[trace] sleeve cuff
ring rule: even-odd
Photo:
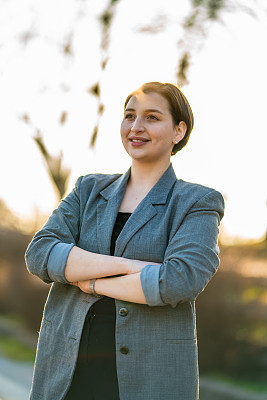
[[[160,271],[161,265],[147,265],[142,269],[140,277],[141,281],[142,288],[148,305],[151,306],[161,306],[165,305],[160,296],[159,284],[160,276]]]
[[[66,279],[65,276],[65,268],[67,260],[70,250],[74,247],[73,243],[69,244],[65,243],[59,243],[55,245],[50,253],[47,266],[48,274],[50,278],[52,281],[66,284],[69,283]]]

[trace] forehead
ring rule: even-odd
[[[155,92],[147,93],[140,92],[133,95],[130,99],[126,107],[126,110],[130,108],[133,109],[145,109],[143,110],[150,109],[148,110],[156,109],[162,112],[169,112],[169,104],[167,100],[161,95]]]

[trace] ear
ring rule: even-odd
[[[185,122],[183,121],[182,121],[178,124],[180,125],[176,125],[175,130],[175,135],[173,139],[173,143],[176,144],[180,142],[184,137],[184,134],[185,136],[187,130],[187,126]]]
[[[182,121],[177,125],[176,126],[175,131],[176,131],[175,135],[173,139],[173,143],[176,144],[180,142],[184,137],[186,133],[187,129],[187,126],[185,122],[183,121]]]

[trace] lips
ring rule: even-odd
[[[144,143],[149,141],[149,140],[145,138],[135,137],[130,137],[129,140],[133,143]]]
[[[134,148],[140,148],[144,146],[149,142],[149,140],[145,138],[139,137],[130,137],[129,139],[131,147]]]

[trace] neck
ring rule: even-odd
[[[143,187],[152,188],[158,181],[166,171],[170,165],[170,161],[168,159],[168,163],[158,165],[144,164],[133,160],[131,169],[131,173],[130,182],[132,186],[139,187]]]

